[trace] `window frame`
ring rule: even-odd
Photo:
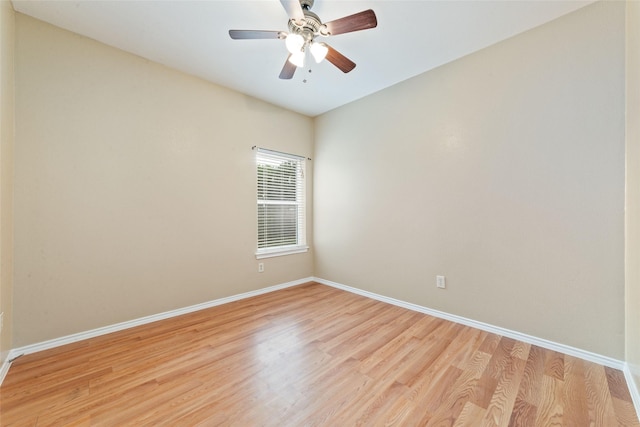
[[[256,195],[256,251],[255,253],[256,259],[260,259],[307,252],[309,248],[306,242],[306,212],[307,208],[306,197],[306,189],[307,185],[306,176],[306,158],[301,156],[257,147],[255,147]],[[260,207],[269,205],[288,205],[297,206],[296,213],[296,244],[291,244],[276,246],[261,247],[260,224],[261,218],[260,211]],[[274,161],[289,162],[295,162],[296,168],[296,201],[286,200],[260,199],[261,182],[260,181],[260,165],[269,163]]]

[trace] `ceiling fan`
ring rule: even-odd
[[[280,74],[279,79],[291,79],[297,67],[303,67],[307,49],[311,53],[318,64],[325,58],[344,73],[348,73],[355,68],[356,64],[326,43],[316,41],[316,38],[337,35],[377,27],[377,19],[375,13],[370,9],[329,22],[323,23],[317,15],[310,10],[314,4],[314,0],[280,0],[289,17],[288,26],[289,32],[281,31],[246,30],[229,30],[230,37],[235,40],[248,39],[275,39],[284,40],[289,54]]]

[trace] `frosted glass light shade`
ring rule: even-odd
[[[290,62],[298,67],[304,67],[304,63],[305,55],[304,51],[298,51],[297,53],[293,53],[289,58],[289,62]]]
[[[314,58],[316,62],[316,63],[320,63],[326,56],[328,52],[328,47],[325,43],[321,43],[313,42],[310,46],[310,51]]]
[[[291,33],[286,36],[285,43],[287,49],[291,54],[295,54],[301,51],[301,50],[304,45],[304,38],[300,35]]]

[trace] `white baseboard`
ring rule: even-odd
[[[631,371],[631,369],[628,363],[626,362],[623,370],[628,387],[630,393],[632,398],[636,412],[640,417],[640,389],[638,388],[639,384],[637,384]]]
[[[7,358],[2,364],[0,367],[0,385],[1,385],[8,372],[10,367],[10,362],[7,360],[10,360],[11,355],[10,352]]]
[[[314,277],[313,281],[353,293],[398,306],[468,326],[535,345],[544,348],[556,351],[616,369],[623,370],[625,363],[619,360],[562,344],[496,326],[440,311],[377,294],[320,278]]]
[[[216,306],[295,286],[312,281],[394,305],[479,329],[518,340],[552,350],[557,351],[620,370],[624,372],[637,412],[640,413],[640,395],[627,364],[615,359],[547,340],[455,315],[443,312],[370,292],[316,277],[310,277],[223,298],[124,322],[21,347],[11,350],[0,368],[0,385],[1,385],[11,365],[10,361],[20,356],[37,352],[126,329]]]
[[[108,326],[95,329],[25,346],[11,350],[7,359],[10,360],[16,357],[49,349],[91,338],[149,323],[174,317],[204,309],[236,301],[302,284],[313,281],[313,278],[309,277],[261,289],[218,299],[211,301],[190,306],[140,318]],[[0,383],[1,385],[3,377],[0,376]],[[5,361],[6,366],[10,364]],[[5,364],[1,369],[5,369]]]

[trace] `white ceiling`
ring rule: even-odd
[[[344,74],[327,61],[298,70],[292,80],[280,80],[278,76],[287,56],[284,42],[279,40],[230,40],[228,29],[287,30],[287,15],[278,0],[121,1],[77,0],[13,0],[14,10],[137,55],[286,108],[311,116],[315,116],[456,59],[549,21],[593,2],[574,0],[472,0],[468,1],[370,0],[317,0],[312,10],[326,22],[370,8],[375,11],[378,21],[377,28],[327,38],[325,41],[357,64],[352,72]]]

